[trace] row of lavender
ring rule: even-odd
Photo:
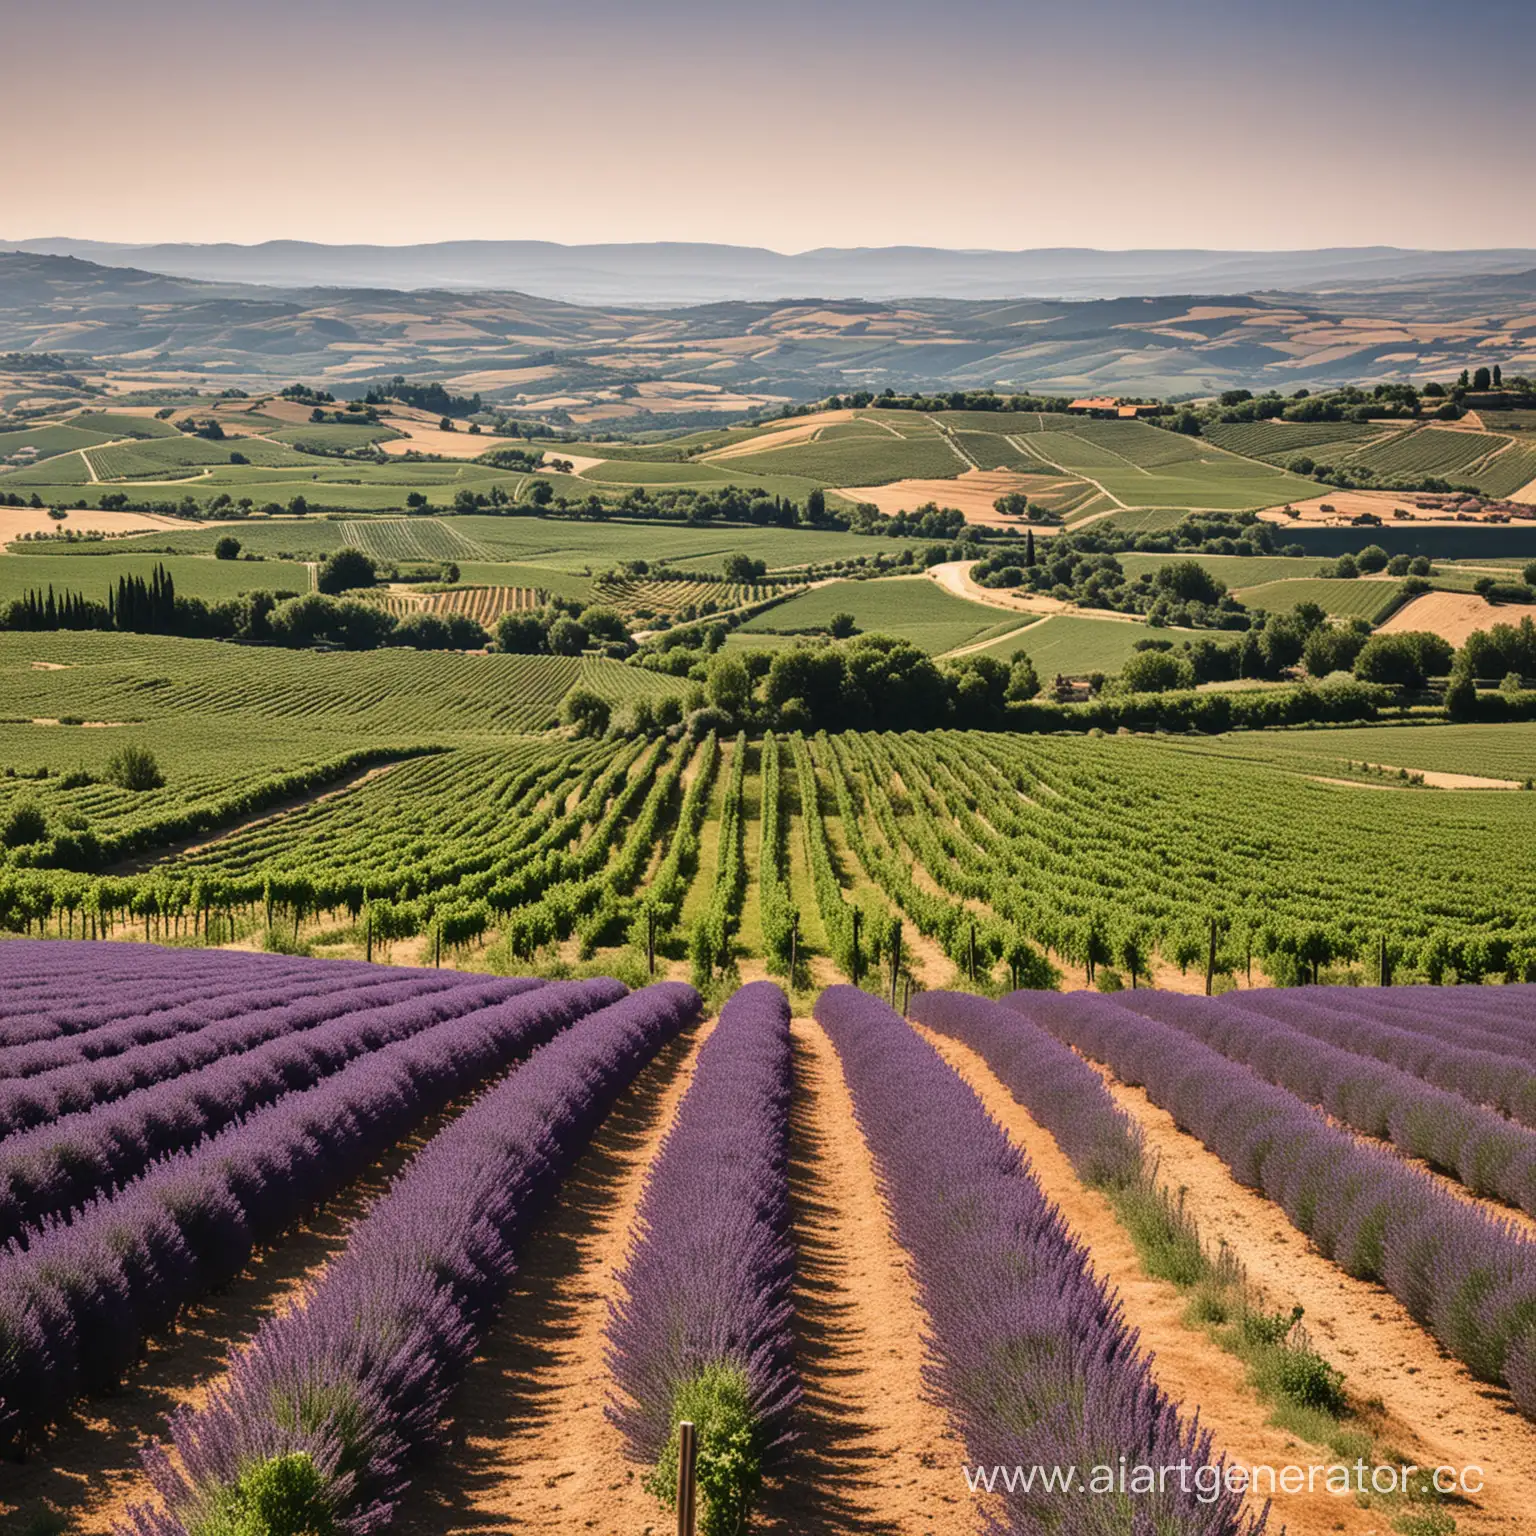
[[[1022,1016],[1110,1068],[1123,1082],[1145,1088],[1150,1098],[1224,1161],[1237,1180],[1271,1198],[1320,1251],[1351,1275],[1381,1283],[1454,1355],[1482,1380],[1506,1384],[1523,1413],[1536,1418],[1536,1243],[1449,1192],[1390,1152],[1364,1145],[1286,1089],[1278,1088],[1183,1030],[1150,1015],[1155,1011],[1179,1012],[1178,1002],[1138,1000],[1135,1008],[1101,995],[1017,992],[1004,1000]]]
[[[898,1238],[911,1258],[929,1322],[930,1379],[961,1432],[972,1463],[982,1468],[1049,1467],[1072,1479],[1071,1492],[1016,1489],[999,1494],[990,1529],[1011,1534],[1068,1528],[1085,1536],[1129,1529],[1212,1536],[1262,1529],[1242,1513],[1240,1495],[1228,1492],[1208,1434],[1183,1418],[1158,1386],[1118,1303],[1093,1273],[1087,1252],[1043,1194],[1020,1154],[957,1074],[887,1006],[856,988],[835,986],[822,994],[815,1011],[838,1052],[861,1129],[877,1162]],[[1140,1153],[1133,1135],[1060,1051],[1026,1043],[1009,1076],[1047,1110],[1078,1166],[1111,1169]],[[1100,1470],[1126,1465],[1186,1470],[1136,1488],[1131,1511],[1123,1498],[1088,1498]],[[1057,1105],[1050,1089],[1029,1087],[1034,1068],[1066,1098]]]
[[[523,1243],[617,1097],[661,1047],[700,1012],[699,994],[681,984],[661,983],[599,1010],[559,1035],[433,1138],[353,1234],[345,1250],[295,1308],[262,1326],[201,1411],[182,1410],[171,1420],[175,1457],[158,1449],[147,1458],[163,1506],[132,1510],[128,1529],[140,1536],[187,1536],[191,1531],[269,1529],[272,1512],[280,1510],[285,1530],[374,1531],[387,1522],[409,1479],[409,1460],[438,1438],[446,1402],[512,1280]]]
[[[1217,999],[1139,990],[1116,998],[1120,1004],[1171,1026],[1249,1068],[1266,1081],[1323,1110],[1343,1125],[1378,1139],[1452,1176],[1477,1195],[1497,1199],[1536,1216],[1536,1132],[1503,1116],[1496,1108],[1431,1084],[1408,1071],[1356,1053],[1290,1023],[1277,1005],[1258,1012]]]
[[[1227,993],[1225,1001],[1262,1020],[1276,1020],[1305,1035],[1396,1068],[1474,1103],[1491,1106],[1524,1126],[1536,1128],[1536,987],[1516,985],[1504,987],[1361,989],[1291,989]]]
[[[0,1334],[9,1344],[0,1358],[0,1444],[24,1445],[37,1441],[79,1395],[110,1391],[136,1361],[148,1336],[173,1326],[182,1308],[235,1278],[258,1246],[271,1244],[304,1213],[355,1178],[404,1134],[583,1015],[624,995],[618,982],[525,984],[524,994],[433,1025],[362,1056],[316,1086],[287,1094],[214,1136],[155,1162],[143,1176],[92,1202],[71,1221],[51,1223],[0,1256]]]
[[[667,1503],[676,1502],[677,1425],[686,1418],[699,1430],[698,1473],[704,1532],[743,1530],[765,1469],[790,1444],[790,1417],[802,1394],[793,1365],[792,1302],[794,1259],[790,1238],[789,1158],[792,1058],[789,1001],[773,983],[755,982],[734,994],[698,1055],[693,1079],[648,1177],[639,1212],[640,1238],[619,1279],[624,1294],[609,1323],[609,1365],[623,1398],[609,1410],[637,1459],[654,1467],[646,1485]]]
[[[447,983],[429,973],[257,1011],[97,1063],[85,1063],[23,1082],[24,1091],[55,1078],[69,1078],[74,1086],[52,1084],[62,1112],[0,1139],[0,1241],[26,1241],[27,1230],[143,1172],[153,1160],[190,1145],[284,1095],[314,1085],[357,1058],[437,1023],[495,1005],[527,989],[529,981],[460,976]],[[204,1048],[216,1052],[204,1065],[189,1066]]]

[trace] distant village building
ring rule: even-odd
[[[1112,412],[1122,418],[1134,418],[1143,414],[1153,414],[1157,409],[1155,405],[1135,404],[1122,404],[1118,397],[1085,397],[1071,402],[1068,407],[1068,411],[1088,414]]]

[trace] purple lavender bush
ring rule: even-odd
[[[355,1231],[345,1250],[296,1308],[262,1325],[201,1412],[179,1411],[170,1422],[177,1460],[158,1447],[146,1452],[146,1464],[164,1507],[134,1509],[122,1531],[134,1536],[207,1536],[214,1532],[275,1529],[366,1536],[385,1527],[408,1480],[407,1460],[435,1443],[450,1391],[463,1373],[512,1280],[521,1246],[614,1102],[661,1046],[698,1015],[701,999],[688,985],[662,982],[589,1015],[546,1045],[430,1142]]]
[[[414,980],[385,988],[375,1007],[368,993],[354,1011],[335,1013],[335,1002],[297,1003],[282,1011],[291,1027],[258,1045],[19,1132],[0,1141],[0,1242],[21,1238],[25,1230],[141,1173],[155,1158],[190,1145],[282,1095],[313,1085],[360,1055],[447,1019],[497,1003],[530,987],[530,981],[460,976],[453,984],[422,991]],[[94,1082],[99,1072],[132,1072],[133,1051],[110,1062],[73,1068]],[[273,1026],[267,1015],[257,1016],[247,1027],[258,1036]]]
[[[1292,989],[1229,994],[1235,1006],[1283,1021],[1296,1030],[1359,1055],[1388,1064],[1477,1104],[1490,1105],[1528,1127],[1536,1128],[1536,1067],[1530,1066],[1531,1050],[1527,1050],[1522,1060],[1515,1060],[1506,1052],[1484,1049],[1380,1021],[1364,1011],[1341,1011],[1338,1006],[1317,1003],[1311,988],[1300,995]],[[1482,994],[1498,989],[1476,987],[1459,990]],[[1400,988],[1422,994],[1440,989]],[[1425,1012],[1432,1011],[1439,997],[1433,997]]]
[[[648,1177],[639,1212],[642,1236],[619,1277],[625,1299],[614,1306],[609,1328],[609,1364],[623,1399],[608,1410],[637,1458],[655,1467],[646,1485],[667,1503],[676,1503],[676,1424],[687,1418],[698,1426],[703,1536],[727,1536],[744,1528],[765,1467],[790,1439],[789,1420],[802,1393],[793,1366],[792,1308],[793,1254],[789,1239],[788,1138],[792,1069],[788,1000],[776,985],[760,980],[736,991],[699,1054],[692,1082]]]
[[[1432,1086],[1412,1074],[1356,1054],[1285,1024],[1281,1013],[1259,1016],[1220,1000],[1143,990],[1118,995],[1115,1002],[1180,1030],[1252,1070],[1264,1080],[1324,1109],[1331,1117],[1366,1135],[1388,1141],[1408,1156],[1420,1158],[1457,1179],[1475,1194],[1492,1197],[1536,1215],[1536,1133],[1456,1094]]]
[[[1176,1029],[1104,997],[1016,992],[1004,999],[1010,1007],[1112,1069],[1125,1084],[1144,1086],[1150,1098],[1224,1161],[1238,1182],[1264,1193],[1328,1257],[1353,1276],[1382,1283],[1443,1346],[1482,1380],[1507,1384],[1506,1361],[1515,1343],[1536,1328],[1536,1243],[1453,1195],[1391,1153],[1363,1146],[1294,1096]]]
[[[1046,1199],[1021,1156],[961,1079],[887,1006],[856,988],[841,986],[823,992],[815,1012],[837,1050],[862,1131],[879,1168],[898,1239],[911,1257],[929,1324],[930,1382],[951,1412],[974,1466],[1075,1469],[1074,1492],[1036,1487],[1003,1492],[985,1516],[991,1532],[1019,1536],[1069,1530],[1076,1536],[1146,1531],[1193,1536],[1259,1532],[1265,1525],[1242,1514],[1241,1498],[1223,1489],[1209,1434],[1187,1422],[1158,1386],[1119,1305],[1092,1272],[1088,1254]],[[1167,1486],[1118,1497],[1085,1497],[1098,1469],[1119,1467],[1122,1457],[1135,1466],[1190,1468],[1187,1475],[1162,1478]],[[1208,1477],[1216,1491],[1207,1501],[1197,1491]]]
[[[124,1189],[94,1202],[67,1224],[52,1223],[0,1256],[0,1335],[18,1341],[0,1357],[0,1444],[33,1444],[67,1403],[82,1393],[109,1392],[138,1357],[145,1336],[171,1326],[183,1306],[236,1277],[256,1245],[270,1243],[309,1209],[361,1174],[381,1153],[422,1120],[585,1014],[624,995],[620,983],[600,981],[532,985],[531,993],[449,1020],[364,1056],[309,1090],[289,1094],[197,1146],[164,1159]]]
[[[1097,1073],[1068,1047],[1000,1003],[966,993],[939,991],[914,994],[909,1005],[911,1017],[933,1030],[957,1040],[977,1052],[1033,1118],[1051,1134],[1083,1180],[1098,1185],[1129,1185],[1141,1182],[1145,1168],[1142,1132],[1114,1103]]]

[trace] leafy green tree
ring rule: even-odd
[[[1385,570],[1390,562],[1387,553],[1381,546],[1372,544],[1359,551],[1354,558],[1359,570],[1366,573],[1375,573]]]
[[[560,717],[562,724],[573,728],[578,737],[600,737],[608,728],[611,712],[609,702],[600,695],[587,688],[575,688],[568,693],[562,703]]]
[[[839,611],[831,616],[828,625],[828,631],[833,638],[839,640],[848,638],[855,634],[857,627],[854,615],[845,611]]]
[[[343,548],[332,553],[321,565],[317,577],[317,586],[320,593],[333,596],[345,591],[374,585],[376,581],[376,570],[373,560],[359,549]]]
[[[586,608],[579,615],[578,622],[585,628],[592,639],[624,642],[631,637],[621,614],[614,607],[594,605]]]
[[[1413,688],[1423,688],[1429,677],[1443,675],[1450,669],[1453,648],[1443,638],[1429,632],[1412,631],[1375,635],[1366,641],[1355,661],[1354,674],[1363,681],[1390,684]]]
[[[530,613],[506,613],[498,620],[496,631],[496,645],[498,650],[511,654],[539,654],[547,651],[547,628],[538,615]]]
[[[1135,692],[1160,692],[1189,688],[1194,685],[1193,667],[1187,658],[1170,651],[1146,650],[1134,653],[1127,661],[1120,672],[1121,683],[1127,690]]]
[[[218,539],[214,547],[214,555],[217,560],[230,561],[237,559],[241,552],[242,547],[239,540],[231,536],[226,535]]]
[[[705,685],[706,695],[711,705],[739,721],[745,714],[751,701],[752,679],[745,665],[736,653],[721,651],[712,658],[709,664]]]
[[[724,563],[724,574],[727,580],[748,584],[760,582],[766,574],[766,561],[754,558],[743,553],[736,553],[727,557]]]
[[[0,845],[10,848],[33,845],[41,842],[47,837],[47,825],[44,811],[33,801],[26,798],[14,802],[0,827]]]
[[[549,650],[555,655],[579,656],[586,648],[590,639],[587,630],[581,623],[571,617],[560,617],[549,627],[547,641]]]

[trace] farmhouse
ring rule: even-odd
[[[1082,414],[1113,413],[1120,418],[1134,418],[1142,414],[1153,414],[1157,406],[1142,404],[1124,404],[1116,397],[1086,397],[1072,401],[1068,407],[1069,411]]]

